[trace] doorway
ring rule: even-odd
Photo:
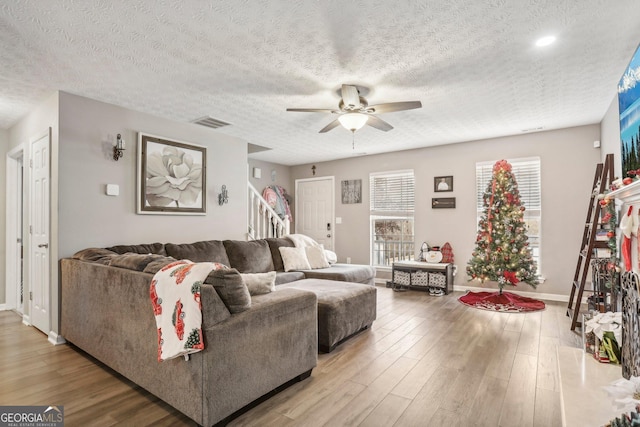
[[[6,308],[18,312],[21,316],[24,312],[24,220],[24,151],[22,146],[8,152],[6,160],[7,173],[6,190],[6,263]]]
[[[307,235],[323,245],[325,249],[333,251],[334,249],[335,235],[334,231],[335,225],[335,209],[334,205],[335,181],[333,176],[307,179],[299,179],[295,181],[296,205],[296,220],[295,227],[296,233]]]

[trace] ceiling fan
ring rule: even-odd
[[[422,106],[421,101],[410,101],[378,104],[369,106],[367,101],[364,97],[360,95],[361,90],[366,89],[353,85],[343,84],[341,88],[341,98],[337,109],[288,108],[287,111],[296,112],[316,112],[336,114],[339,116],[318,132],[325,133],[335,128],[340,125],[354,133],[366,124],[375,128],[386,132],[393,129],[393,126],[376,116],[377,114],[421,108]]]

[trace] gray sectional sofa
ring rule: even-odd
[[[375,288],[373,284],[375,270],[369,266],[337,265],[322,269],[285,272],[278,247],[294,245],[288,238],[251,241],[206,241],[187,244],[159,243],[84,250],[69,258],[61,260],[61,332],[66,340],[165,401],[201,425],[224,425],[251,404],[293,382],[308,377],[316,365],[319,341],[329,351],[341,341],[371,325],[375,317]],[[205,350],[191,355],[188,362],[181,358],[158,362],[156,325],[149,294],[149,283],[155,272],[175,259],[188,259],[195,262],[219,262],[232,268],[212,272],[202,286],[201,295]],[[262,273],[276,270],[276,291],[251,296],[239,273]]]

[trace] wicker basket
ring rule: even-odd
[[[427,272],[418,271],[412,274],[412,285],[417,286],[425,287],[429,286],[429,273]]]
[[[409,286],[410,282],[410,274],[409,272],[399,271],[395,271],[394,274],[393,280],[396,285],[398,285]]]
[[[446,275],[442,273],[437,273],[429,272],[428,275],[429,279],[428,280],[428,286],[431,287],[435,287],[445,289],[447,285],[446,279]]]

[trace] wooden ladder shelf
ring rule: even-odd
[[[572,319],[571,324],[571,331],[575,330],[576,326],[582,326],[579,317],[581,304],[584,292],[592,292],[592,289],[585,289],[586,285],[591,285],[586,281],[594,248],[608,248],[607,242],[597,241],[595,239],[600,220],[601,206],[599,202],[598,195],[604,193],[614,179],[613,160],[613,154],[607,154],[604,164],[602,163],[597,164],[593,183],[591,196],[586,218],[584,231],[576,268],[573,280],[567,311],[567,315]]]

